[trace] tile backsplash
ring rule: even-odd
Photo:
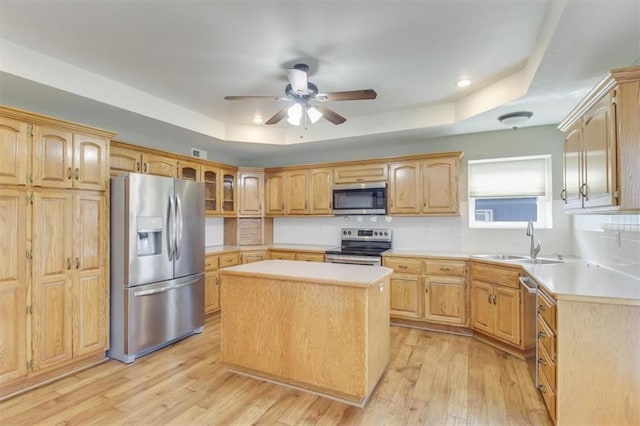
[[[580,257],[640,278],[640,215],[573,215],[574,233],[573,237],[575,254]]]

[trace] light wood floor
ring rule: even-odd
[[[67,424],[137,424],[210,425],[246,424],[283,425],[311,424],[402,425],[521,424],[552,425],[543,404],[530,379],[525,362],[467,337],[396,327],[391,328],[391,356],[388,368],[366,407],[362,409],[265,382],[229,373],[219,363],[220,333],[219,315],[207,319],[204,332],[140,359],[129,365],[111,361],[0,403],[0,425]]]

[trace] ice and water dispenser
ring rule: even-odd
[[[162,251],[162,244],[163,222],[162,217],[137,217],[137,256],[144,256],[160,254]]]

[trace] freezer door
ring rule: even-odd
[[[177,179],[175,183],[175,199],[176,219],[175,223],[176,231],[175,268],[175,276],[176,278],[204,272],[205,221],[204,198],[204,183]]]
[[[175,210],[172,206],[174,190],[174,179],[165,177],[139,174],[128,174],[128,182],[125,186],[127,205],[125,209],[126,220],[123,224],[125,235],[125,286],[134,286],[174,279],[173,248],[175,237],[173,222]]]

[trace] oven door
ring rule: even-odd
[[[365,256],[349,255],[345,255],[325,254],[325,263],[350,264],[358,265],[377,266],[381,266],[381,260],[380,256]]]

